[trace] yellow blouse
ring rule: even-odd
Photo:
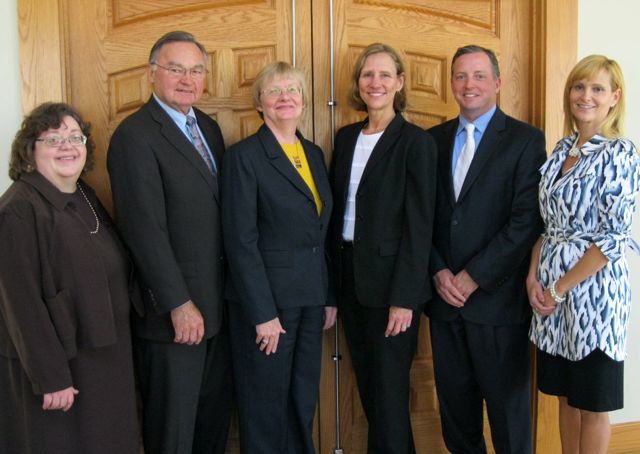
[[[318,215],[320,215],[322,211],[322,203],[305,154],[304,150],[300,141],[298,141],[294,144],[280,144],[289,159],[311,191],[317,208]]]

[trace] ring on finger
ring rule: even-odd
[[[267,338],[262,338],[261,343],[265,345],[269,343],[269,339]]]

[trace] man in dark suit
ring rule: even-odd
[[[169,32],[156,42],[150,53],[148,75],[153,87],[153,95],[143,107],[123,121],[113,134],[108,153],[108,165],[118,226],[134,257],[145,300],[146,316],[134,319],[135,355],[143,406],[143,431],[145,450],[149,453],[223,453],[225,448],[229,422],[231,388],[228,334],[223,315],[223,264],[217,170],[224,147],[220,128],[209,116],[191,106],[202,96],[207,56],[204,47],[187,32]]]
[[[527,335],[530,315],[525,286],[530,251],[541,230],[537,199],[539,168],[545,160],[544,136],[541,131],[506,115],[495,104],[501,84],[498,62],[492,50],[472,45],[459,48],[452,60],[452,91],[460,109],[459,117],[430,129],[438,147],[438,184],[431,267],[437,293],[424,309],[430,320],[435,376],[445,443],[452,453],[486,453],[483,431],[483,400],[486,402],[494,447],[498,453],[528,454],[532,449],[530,398],[530,361]]]

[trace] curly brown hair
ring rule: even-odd
[[[24,119],[20,129],[17,133],[12,144],[9,166],[9,176],[13,181],[18,180],[23,173],[33,172],[36,168],[34,152],[36,139],[44,132],[50,129],[59,129],[64,117],[69,116],[76,120],[87,140],[86,145],[87,155],[83,173],[93,168],[95,144],[91,138],[91,125],[83,120],[78,111],[69,105],[64,103],[47,102],[35,107]]]

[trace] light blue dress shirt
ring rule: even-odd
[[[459,124],[455,136],[452,160],[452,170],[451,168],[452,175],[454,175],[456,166],[463,147],[466,142],[466,124],[473,123],[475,127],[474,132],[474,138],[477,150],[489,122],[493,116],[496,110],[495,104],[491,109],[472,122],[466,119],[461,114],[459,117]]]

